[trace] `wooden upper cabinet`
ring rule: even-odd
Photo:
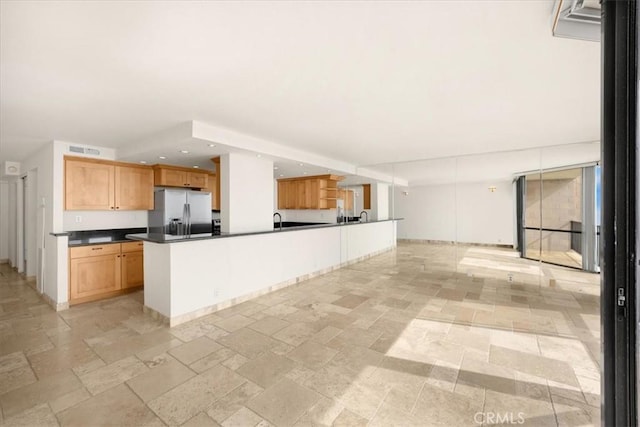
[[[65,210],[153,210],[153,172],[148,166],[137,165],[93,159],[87,159],[71,157],[65,157]]]
[[[169,165],[158,164],[153,166],[154,176],[154,181],[156,186],[193,188],[206,189],[208,186],[208,172],[199,172],[193,171],[193,169]]]
[[[208,174],[204,172],[187,172],[187,187],[194,188],[200,188],[205,189],[208,185]]]
[[[371,209],[371,184],[364,184],[363,187],[363,209]]]
[[[131,167],[125,166],[115,166],[115,205],[118,210],[154,210],[154,196],[153,192],[154,182],[153,171],[149,168],[144,168],[135,166]]]
[[[154,168],[154,181],[156,186],[184,187],[186,183],[186,172],[182,170],[171,169],[163,168]]]
[[[323,175],[318,176],[299,178],[287,178],[278,180],[278,209],[324,209],[335,208],[337,196],[336,191],[336,184],[342,177],[331,175]]]
[[[219,203],[219,185],[216,173],[209,173],[208,175],[207,186],[206,190],[211,193],[211,210],[220,210]]]
[[[99,163],[94,161],[65,158],[65,210],[115,210],[115,169],[112,164],[104,163]]]

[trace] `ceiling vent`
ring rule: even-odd
[[[91,148],[87,148],[76,146],[69,146],[69,152],[81,154],[87,154],[99,156],[100,155],[100,151],[96,149]]]
[[[601,7],[598,0],[556,0],[553,9],[553,24],[552,31],[554,36],[575,39],[599,42],[601,37]]]

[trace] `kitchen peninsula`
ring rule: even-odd
[[[127,238],[144,241],[144,263],[145,279],[144,298],[146,310],[165,320],[172,326],[200,317],[258,296],[299,282],[392,249],[396,246],[396,219],[358,223],[327,224],[266,231],[177,236],[157,234],[129,234]]]

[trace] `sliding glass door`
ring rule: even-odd
[[[553,264],[592,271],[598,271],[597,250],[596,199],[596,175],[594,166],[548,171],[527,175],[520,178],[521,185],[516,186],[522,194],[518,195],[522,205],[521,253],[523,257]]]

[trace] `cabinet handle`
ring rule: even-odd
[[[117,255],[117,258],[120,258],[120,255]]]
[[[122,257],[125,257],[126,255],[127,254],[123,254]]]
[[[113,210],[114,208],[115,207],[111,206],[110,209]]]
[[[104,248],[100,247],[96,247],[91,249],[95,251],[96,250],[101,250]]]
[[[119,209],[119,206],[117,206],[116,209]]]

